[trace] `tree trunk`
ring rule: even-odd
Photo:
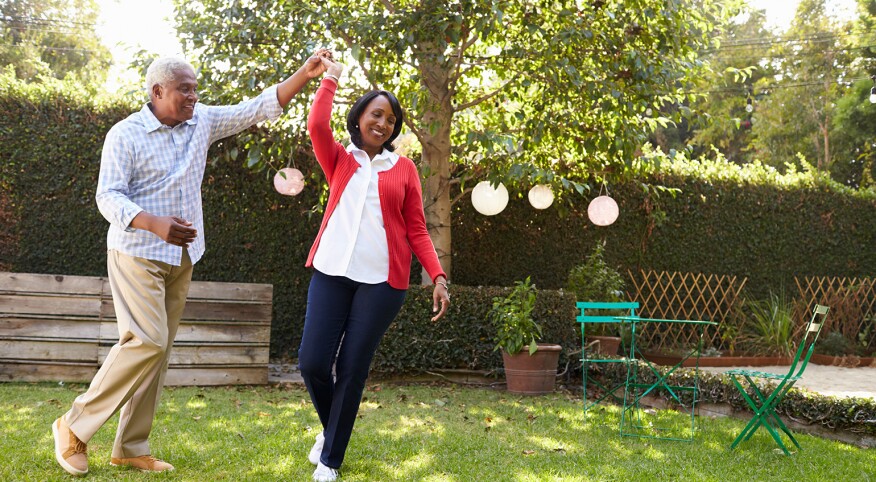
[[[452,96],[449,86],[449,72],[437,62],[438,55],[424,56],[436,61],[421,61],[420,68],[424,89],[428,94],[418,134],[418,138],[422,146],[422,163],[428,172],[423,187],[425,217],[428,229],[442,266],[449,279],[451,275],[451,213],[450,190],[450,154],[451,146],[450,137],[453,108],[451,101]],[[429,275],[423,269],[422,276],[422,284],[432,284]]]

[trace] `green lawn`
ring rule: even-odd
[[[597,408],[584,417],[578,394],[562,393],[540,397],[517,397],[502,391],[444,386],[411,386],[369,385],[341,474],[341,481],[588,481],[593,480],[690,481],[876,481],[876,452],[806,435],[797,437],[804,449],[790,457],[776,453],[774,441],[762,430],[739,449],[729,452],[728,446],[743,427],[742,420],[700,418],[695,442],[681,442],[619,437],[617,408]],[[308,481],[313,468],[305,459],[319,424],[305,390],[298,387],[227,387],[218,388],[166,388],[151,439],[153,454],[177,466],[173,473],[147,474],[108,465],[116,423],[113,418],[89,444],[91,466],[87,480],[183,480],[190,481],[249,480]],[[84,389],[84,385],[0,383],[0,481],[73,480],[54,462],[50,423],[68,408],[74,397]],[[686,424],[690,418],[679,415],[679,424]]]

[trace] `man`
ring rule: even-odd
[[[87,444],[98,429],[121,408],[120,419],[111,457],[111,465],[130,466],[147,471],[173,470],[173,466],[152,456],[148,440],[168,364],[169,354],[185,304],[193,267],[204,253],[203,220],[200,188],[210,144],[267,119],[276,118],[309,80],[325,72],[322,62],[314,55],[288,79],[263,91],[258,97],[234,106],[206,106],[198,103],[197,82],[192,66],[181,59],[164,58],[154,61],[147,70],[146,85],[151,100],[142,109],[115,125],[107,134],[102,155],[96,199],[100,211],[110,223],[108,235],[108,273],[118,325],[119,341],[111,350],[87,391],[75,399],[72,408],[52,424],[57,462],[74,476],[88,473]]]

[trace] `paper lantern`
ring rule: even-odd
[[[531,205],[536,209],[547,209],[552,203],[555,198],[549,185],[536,185],[531,188],[528,194],[528,198]]]
[[[615,222],[619,215],[619,208],[616,202],[610,196],[602,195],[593,199],[590,203],[587,210],[589,219],[596,225],[601,226],[608,226]]]
[[[293,196],[299,194],[303,189],[305,184],[303,175],[298,169],[292,168],[283,168],[276,173],[273,179],[274,188],[280,194]]]
[[[509,195],[507,189],[503,184],[499,183],[496,189],[487,181],[482,181],[475,186],[472,192],[471,198],[473,206],[479,213],[489,216],[498,214],[506,207],[509,199]]]

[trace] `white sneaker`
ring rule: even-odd
[[[338,472],[336,469],[332,468],[326,466],[320,462],[315,470],[313,474],[313,480],[316,482],[335,482],[338,478]]]
[[[309,453],[308,458],[309,462],[314,465],[319,465],[321,453],[324,445],[325,438],[323,432],[320,432],[317,436],[314,444]]]

